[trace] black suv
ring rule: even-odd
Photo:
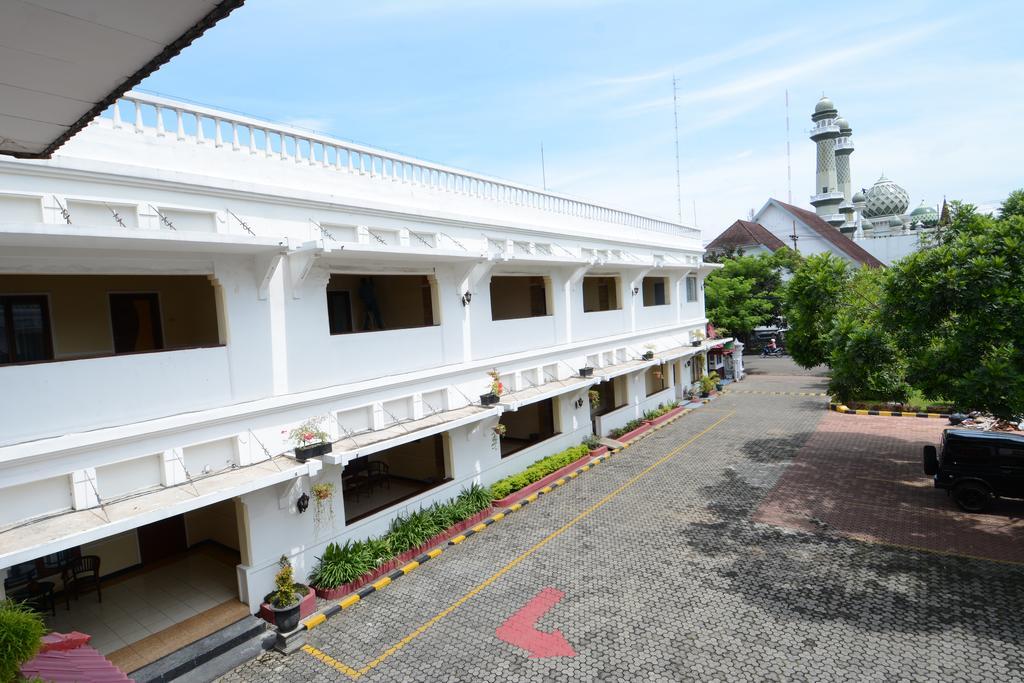
[[[939,448],[929,445],[924,447],[924,473],[934,476],[935,487],[948,490],[959,506],[967,512],[983,512],[995,497],[1024,498],[1024,436],[1011,434],[960,429],[947,429],[943,434]]]

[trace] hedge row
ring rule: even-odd
[[[354,542],[348,541],[343,546],[333,543],[328,545],[310,576],[310,583],[317,588],[331,589],[356,580],[405,551],[418,547],[447,529],[489,507],[492,500],[490,490],[475,484],[464,490],[455,498],[443,503],[436,503],[405,516],[399,516],[391,523],[388,533],[381,537]]]
[[[537,481],[586,455],[590,450],[586,444],[581,444],[535,462],[523,471],[505,478],[495,483],[491,488],[494,499],[501,499]]]

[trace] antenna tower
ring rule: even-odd
[[[677,187],[677,210],[678,220],[681,225],[682,221],[681,186],[679,142],[678,116],[677,79],[673,73],[672,83],[673,89],[674,123],[675,141],[675,159]]]

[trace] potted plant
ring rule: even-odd
[[[298,626],[300,618],[300,598],[307,590],[305,586],[295,583],[292,567],[286,556],[282,555],[279,561],[280,570],[275,574],[275,591],[271,593],[268,600],[270,608],[274,615],[274,622],[279,632],[284,633],[289,633],[295,630]]]
[[[705,398],[709,396],[712,391],[715,390],[718,378],[717,373],[713,372],[700,378],[701,397]]]
[[[507,426],[499,422],[499,423],[492,427],[492,448],[498,448],[500,438],[504,436],[507,432]]]
[[[646,344],[645,347],[647,350],[642,354],[641,359],[646,361],[647,360],[653,360],[654,354],[655,345],[651,344]]]
[[[592,389],[588,391],[588,397],[591,409],[595,409],[599,407],[601,402],[601,395],[599,391]]]
[[[313,457],[332,452],[332,445],[329,435],[320,428],[323,417],[311,418],[289,432],[289,437],[295,445],[294,450],[296,458],[301,462]]]
[[[487,373],[491,380],[488,393],[482,394],[480,398],[481,404],[485,406],[496,404],[500,400],[500,396],[504,390],[504,386],[500,379],[500,372],[495,368]]]
[[[691,345],[695,347],[700,346],[705,338],[704,332],[700,330],[695,330],[690,333]]]
[[[316,527],[319,528],[323,526],[326,519],[330,519],[331,527],[334,523],[334,509],[331,501],[335,492],[335,485],[331,482],[321,482],[313,486],[311,491],[315,504],[314,518]]]
[[[594,369],[592,366],[586,366],[579,369],[578,372],[579,376],[582,378],[592,377]]]

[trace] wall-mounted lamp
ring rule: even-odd
[[[691,363],[690,359],[689,361],[688,359],[685,364],[685,367],[690,367]]]
[[[633,287],[632,289],[632,293],[634,296],[638,295],[640,290],[639,287]]]
[[[305,512],[308,509],[310,497],[307,493],[303,492],[301,496],[298,498],[296,503],[297,509],[300,514]]]
[[[585,400],[581,397],[575,401],[574,404],[577,409],[581,408]]]
[[[467,306],[470,304],[472,297],[472,293],[468,291],[462,295],[461,301],[463,306]]]

